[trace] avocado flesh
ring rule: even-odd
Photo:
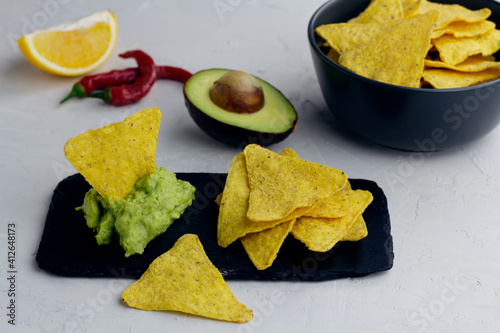
[[[184,91],[187,103],[191,103],[191,109],[195,108],[212,118],[224,124],[241,128],[246,130],[264,133],[283,133],[294,130],[297,118],[296,111],[288,100],[276,89],[266,82],[257,78],[263,89],[264,95],[264,106],[259,111],[252,113],[236,113],[225,110],[214,103],[210,98],[209,91],[214,82],[231,70],[223,69],[212,69],[201,71],[192,76],[185,84]]]

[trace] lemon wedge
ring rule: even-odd
[[[116,43],[118,30],[116,18],[111,11],[108,10],[92,14],[75,21],[66,23],[25,35],[18,39],[18,44],[22,53],[31,64],[40,69],[53,74],[65,76],[78,76],[88,73],[102,65],[109,57],[114,49]]]

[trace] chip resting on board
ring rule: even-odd
[[[246,216],[248,208],[248,201],[250,190],[248,183],[248,179],[244,154],[239,152],[234,158],[230,167],[224,190],[223,195],[220,199],[220,204],[217,228],[217,234],[218,244],[224,248],[239,238],[244,236],[249,233],[254,233],[274,226],[281,222],[276,221],[262,222],[253,222],[248,220]]]
[[[255,233],[250,233],[241,238],[240,239],[243,246],[250,259],[257,269],[262,270],[271,266],[277,255],[283,243],[290,232],[295,222],[295,218],[294,220],[283,222],[271,228]]]
[[[248,174],[248,179],[250,188],[249,203],[247,218],[252,221],[260,222],[292,219],[296,217],[297,210],[301,210],[300,215],[311,208],[318,199],[330,195],[343,188],[347,181],[347,176],[342,171],[304,160],[278,154],[254,144],[250,144],[244,150]]]
[[[141,278],[123,291],[122,300],[128,306],[144,310],[171,311],[177,311],[218,320],[241,323],[250,321],[253,317],[253,313],[243,304],[238,301],[227,285],[218,269],[213,265],[207,256],[197,235],[191,234],[185,234],[178,239],[171,249],[154,260]]]
[[[344,206],[347,212],[345,216],[338,218],[324,218],[302,217],[297,220],[291,232],[294,237],[304,243],[310,250],[320,252],[325,252],[331,249],[338,242],[348,235],[350,230],[366,208],[372,202],[373,198],[371,192],[360,190],[348,190],[342,191],[345,197]],[[356,236],[352,235],[353,239]]]

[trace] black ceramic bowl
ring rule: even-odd
[[[308,27],[308,35],[313,61],[320,86],[327,105],[338,121],[353,132],[376,143],[393,148],[410,151],[431,151],[442,150],[473,141],[485,135],[494,129],[500,121],[500,79],[472,87],[449,89],[410,88],[378,82],[356,74],[331,61],[320,47],[323,40],[314,33],[314,29],[322,24],[344,22],[357,15],[369,5],[370,0],[331,0],[320,7],[311,18]],[[494,21],[500,28],[500,4],[492,0],[434,0],[441,3],[457,3],[470,9],[490,8],[492,12],[489,20]]]

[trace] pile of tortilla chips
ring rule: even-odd
[[[253,318],[253,312],[237,300],[225,282],[221,274],[208,258],[198,237],[193,234],[185,234],[179,238],[171,249],[154,260],[140,279],[123,291],[122,296],[123,302],[129,306],[144,310],[177,311],[219,320],[242,323],[247,322]]]
[[[371,192],[360,190],[352,190],[344,172],[326,166],[303,160],[291,149],[285,149],[278,154],[254,144],[246,146],[243,152],[235,156],[231,165],[223,192],[217,200],[220,206],[217,231],[218,244],[224,248],[239,238],[254,266],[260,270],[270,267],[277,256],[281,246],[289,233],[301,241],[312,251],[325,252],[331,249],[339,241],[354,241],[367,237],[367,229],[362,214],[373,199]]]
[[[372,0],[368,7],[356,17],[345,23],[328,24],[317,27],[315,32],[326,41],[325,46],[329,47],[328,57],[342,66],[358,74],[381,82],[410,87],[456,88],[469,86],[494,80],[500,77],[500,62],[496,62],[492,55],[500,49],[500,30],[497,30],[494,22],[487,20],[491,13],[490,9],[471,10],[459,5],[441,4],[424,0]]]

